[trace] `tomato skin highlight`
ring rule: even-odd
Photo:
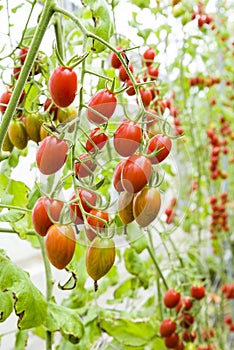
[[[63,166],[65,162],[67,157],[68,147],[66,141],[58,139],[57,137],[51,135],[44,138],[39,145],[36,155],[36,160],[37,166],[42,174],[47,175],[48,175],[52,174],[56,172]]]
[[[48,230],[45,239],[45,247],[48,258],[52,265],[61,270],[66,267],[69,262],[71,261],[75,251],[76,242],[75,239],[75,234],[73,229],[71,225],[65,225],[53,224]]]
[[[152,166],[150,160],[144,156],[140,154],[133,154],[133,155],[129,157],[124,165],[121,176],[121,180],[124,190],[130,193],[135,193],[141,191],[141,190],[149,181],[151,177],[152,171]]]
[[[97,91],[95,95],[91,97],[90,102],[89,100],[88,106],[99,113],[101,113],[105,118],[109,119],[113,114],[116,108],[117,103],[117,99],[115,95],[110,90],[106,89],[102,89],[102,90]],[[87,117],[88,119],[91,123],[102,124],[106,123],[106,120],[92,111],[88,109],[87,110]]]
[[[101,233],[102,230],[105,226],[104,222],[103,222],[97,219],[100,218],[106,221],[107,222],[109,221],[109,217],[108,213],[102,210],[100,210],[90,209],[92,210],[88,213],[96,216],[96,218],[93,217],[88,215],[87,218],[87,222],[89,226],[85,227],[85,231],[87,238],[92,242],[97,235],[94,231],[97,231]],[[92,228],[88,227],[91,226]]]
[[[124,157],[127,157],[135,153],[135,152],[138,148],[142,137],[142,131],[139,125],[136,123],[132,121],[125,121],[121,123],[117,129],[114,134],[114,147],[118,154],[119,154]]]
[[[146,152],[148,154],[152,153],[157,150],[161,150],[159,153],[154,156],[149,158],[152,164],[157,164],[163,161],[169,154],[171,150],[172,144],[171,139],[167,136],[162,134],[158,134],[154,136],[153,136],[149,141]]]
[[[133,204],[133,215],[135,219],[136,222],[142,227],[147,227],[157,216],[159,212],[161,205],[161,196],[159,191],[155,188],[151,187],[152,188],[146,187],[142,189],[142,191],[137,193],[134,199]]]
[[[59,107],[64,108],[62,107],[67,107],[74,101],[76,94],[78,85],[77,81],[77,77],[76,73],[73,69],[60,66],[59,66],[54,69],[54,70],[51,75],[49,81],[49,88],[50,94],[55,104]]]

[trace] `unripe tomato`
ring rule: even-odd
[[[133,208],[133,204],[134,194],[133,194],[125,191],[121,192],[119,197],[118,200],[118,212],[122,222],[123,222],[124,225],[126,225],[133,221],[134,221]]]
[[[136,151],[139,146],[142,136],[142,131],[139,125],[132,121],[127,121],[129,120],[122,122],[117,129],[114,134],[114,147],[117,152],[123,157],[127,157],[131,155]]]
[[[77,116],[77,110],[74,105],[70,105],[69,107],[61,109],[62,108],[58,108],[57,117],[58,121],[61,123],[66,123],[76,118]]]
[[[63,166],[65,162],[67,157],[68,147],[66,141],[58,139],[57,137],[51,135],[42,140],[38,148],[36,155],[36,162],[39,169],[42,174],[48,175],[52,174],[56,172]]]
[[[86,265],[87,271],[89,275],[94,281],[98,281],[102,277],[110,270],[114,263],[115,259],[115,244],[112,239],[96,237],[92,242],[88,249],[86,253]]]
[[[126,162],[126,160],[121,160],[117,165],[114,170],[113,177],[113,183],[114,187],[117,192],[121,192],[124,191],[123,184],[122,186],[121,176],[123,168]]]
[[[133,203],[133,215],[137,223],[142,227],[147,227],[157,216],[161,206],[161,196],[159,191],[155,188],[151,187],[152,188],[146,187],[139,192],[138,192],[134,198]]]
[[[73,202],[70,206],[71,210],[71,218],[76,225],[81,224],[85,223],[84,222],[83,216],[80,207],[81,206],[83,207],[84,211],[89,212],[92,208],[88,205],[90,204],[91,206],[95,206],[97,200],[97,196],[96,194],[85,189],[79,188],[78,189],[78,195],[80,199],[80,203],[77,202]],[[71,202],[73,200],[77,197],[74,193],[70,199]]]
[[[190,342],[189,342],[185,345],[184,350],[196,350],[197,349],[194,343]]]
[[[95,113],[95,111],[96,111],[101,114],[106,118],[109,119],[113,114],[116,108],[117,103],[117,99],[113,92],[107,89],[103,89],[98,91],[97,92],[94,96],[92,96],[88,104],[88,106],[92,108],[94,111],[87,109],[87,116],[88,120],[92,123],[102,124],[107,122],[105,119]]]
[[[25,128],[28,135],[31,140],[37,143],[41,141],[40,130],[41,130],[42,120],[40,115],[38,114],[29,114],[26,116],[25,123]]]
[[[156,53],[154,49],[152,48],[148,48],[143,54],[143,56],[145,63],[147,67],[151,65],[153,63]]]
[[[99,220],[99,218],[106,221],[107,224],[109,220],[109,216],[108,213],[102,210],[97,210],[93,209],[88,213],[93,215],[96,217],[93,217],[89,215],[87,217],[87,221],[88,225],[89,226],[85,227],[85,231],[87,238],[92,242],[97,235],[96,233],[97,231],[101,234],[102,230],[106,225],[103,221]]]
[[[124,190],[130,193],[135,193],[141,191],[141,190],[149,181],[151,177],[152,171],[152,166],[150,160],[143,155],[139,154],[133,154],[133,155],[129,157],[123,167],[123,168],[121,176],[121,180]]]
[[[10,100],[12,93],[11,91],[5,91],[0,97],[0,112],[3,114],[5,111]]]
[[[89,139],[86,140],[86,142],[85,146],[88,152],[94,152],[98,149],[101,150],[105,145],[107,143],[108,139],[107,135],[101,132],[100,133],[100,128],[94,128],[89,134]]]
[[[53,224],[48,230],[45,239],[45,247],[48,258],[52,265],[58,269],[62,269],[66,267],[69,262],[71,261],[75,251],[76,242],[75,238],[75,234],[73,229],[71,225],[65,225]]]
[[[2,151],[9,152],[11,152],[13,150],[14,146],[11,141],[9,137],[8,132],[7,132],[4,138],[2,146]]]
[[[157,154],[149,158],[152,164],[156,164],[162,162],[169,154],[171,150],[172,144],[171,139],[167,136],[162,134],[158,134],[156,135],[150,139],[146,150],[147,154],[150,154],[156,151],[157,150],[162,150]]]
[[[8,133],[11,143],[16,147],[21,150],[22,150],[25,148],[26,148],[28,141],[28,136],[25,127],[24,123],[20,120],[12,120],[9,126]]]
[[[79,156],[77,161],[75,162],[74,167],[75,176],[81,178],[83,178],[91,175],[95,170],[97,166],[97,165],[94,159],[92,159],[88,153],[86,153]],[[88,160],[85,160],[86,159]]]
[[[51,119],[56,120],[57,120],[58,108],[53,102],[50,98],[47,98],[44,103],[44,111],[48,111],[48,112],[53,118]]]
[[[35,204],[32,213],[32,220],[33,226],[35,230],[39,235],[44,236],[46,235],[47,231],[51,225],[55,222],[55,223],[59,221],[61,212],[64,205],[64,203],[63,202],[59,200],[51,199],[45,196],[39,198]]]
[[[76,73],[73,69],[60,66],[55,68],[50,77],[49,82],[49,88],[50,94],[54,102],[57,106],[62,108],[64,107],[68,107],[74,100],[76,95],[78,82],[77,84],[77,77]]]
[[[40,130],[40,139],[41,141],[46,138],[46,137],[50,135],[48,131],[45,129],[43,125],[41,125]]]

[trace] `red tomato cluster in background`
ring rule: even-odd
[[[222,193],[221,195],[220,193],[220,198],[215,197],[217,196],[212,196],[210,199],[211,209],[212,207],[210,230],[212,239],[217,239],[217,233],[222,231],[229,231],[228,220],[227,204],[228,202],[228,194],[226,193]]]
[[[175,216],[176,216],[175,207],[177,203],[177,199],[176,198],[172,198],[169,206],[165,209],[166,219],[166,224],[168,224],[168,225],[174,222]]]

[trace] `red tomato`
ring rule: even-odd
[[[71,211],[71,218],[76,225],[84,223],[83,216],[81,211],[80,206],[82,206],[84,211],[89,212],[92,208],[88,205],[90,204],[91,206],[95,206],[97,199],[97,195],[94,193],[84,189],[80,188],[78,188],[78,195],[80,199],[80,205],[78,202],[74,202],[70,205]],[[70,199],[70,201],[74,200],[76,197],[75,193]]]
[[[85,230],[86,235],[89,240],[91,241],[98,235],[94,232],[97,231],[101,234],[102,230],[106,225],[103,221],[99,220],[99,218],[106,221],[108,224],[109,218],[108,213],[102,210],[97,210],[93,209],[91,210],[90,210],[89,214],[95,215],[95,218],[89,215],[87,217],[87,222],[89,226],[86,227]]]
[[[0,97],[0,110],[2,114],[4,113],[10,100],[12,94],[13,93],[9,91],[5,91]]]
[[[179,337],[177,333],[172,333],[169,337],[165,337],[164,340],[164,342],[167,348],[172,349],[176,347],[178,345],[179,341]]]
[[[129,79],[129,76],[124,66],[122,64],[119,69],[119,79],[124,82]],[[132,65],[131,62],[128,66],[128,69],[133,73],[134,70]]]
[[[151,65],[153,63],[156,53],[154,49],[152,48],[148,48],[143,54],[143,56],[145,63],[147,67]]]
[[[167,308],[172,308],[176,307],[180,300],[181,296],[179,292],[177,292],[173,289],[169,289],[165,294],[163,299],[164,303]]]
[[[74,165],[75,176],[81,178],[87,177],[88,176],[92,174],[95,170],[97,166],[97,165],[94,160],[95,159],[92,159],[88,153],[84,153],[86,154],[79,155],[77,163],[76,161]],[[84,159],[88,158],[87,159],[87,160]]]
[[[160,330],[160,335],[163,337],[167,337],[171,335],[171,334],[175,332],[176,328],[176,323],[170,318],[166,318],[168,319],[165,319],[161,322],[159,332]]]
[[[100,133],[100,128],[94,128],[89,134],[89,139],[86,140],[86,143],[85,148],[90,152],[94,152],[98,149],[100,150],[104,147],[108,140],[108,139],[107,135],[101,132]],[[96,148],[95,146],[96,144]]]
[[[167,136],[162,134],[158,134],[154,136],[149,140],[146,151],[148,155],[149,154],[154,152],[157,150],[161,150],[159,153],[154,156],[149,158],[152,164],[156,164],[162,162],[169,154],[171,150],[172,144],[171,139]]]
[[[112,67],[116,69],[120,68],[121,64],[121,62],[118,57],[114,52],[112,52],[110,58],[110,63]],[[118,47],[115,48],[119,51],[123,49],[122,48],[118,46]]]
[[[114,134],[114,147],[115,149],[121,156],[126,157],[132,155],[138,149],[142,136],[142,131],[139,125],[132,121],[127,121],[129,120],[122,122],[117,129]]]
[[[189,328],[194,322],[194,318],[191,314],[187,313],[182,313],[180,317],[181,321],[180,322],[181,327],[185,328]]]
[[[131,80],[129,80],[131,79],[127,80],[126,85],[127,88],[128,86],[128,89],[126,89],[126,93],[130,96],[132,96],[136,94],[135,87],[134,89],[133,84]]]
[[[89,107],[101,114],[106,118],[109,119],[113,114],[116,108],[117,103],[117,99],[113,92],[107,89],[102,89],[97,92],[90,100],[88,104]],[[88,109],[87,110],[87,117],[90,122],[100,124],[106,123],[106,120],[92,111]]]
[[[129,157],[124,166],[122,172],[121,176],[121,180],[124,190],[130,193],[135,193],[141,191],[141,190],[149,181],[151,177],[152,171],[152,167],[151,163],[148,158],[147,159],[144,155],[138,154],[133,154],[133,155]]]
[[[68,146],[65,140],[60,140],[56,137],[50,135],[43,139],[39,145],[36,155],[36,162],[39,169],[42,174],[48,175],[52,174],[56,172],[63,166],[67,158]]]
[[[205,292],[205,287],[202,285],[198,285],[200,286],[191,286],[190,291],[191,296],[195,299],[198,300],[200,300],[204,298],[206,291]]]
[[[35,230],[39,235],[44,236],[46,235],[47,231],[52,224],[59,221],[61,212],[64,204],[62,201],[48,198],[49,197],[43,197],[39,198],[35,204],[32,213],[32,222]]]
[[[76,95],[78,82],[77,84],[77,77],[76,73],[73,69],[60,66],[56,68],[55,68],[50,77],[49,82],[49,88],[50,94],[55,104],[59,107],[68,107],[74,100]]]
[[[76,242],[75,239],[75,234],[73,229],[71,225],[63,225],[53,224],[48,230],[45,239],[45,247],[48,258],[52,265],[58,269],[62,269],[66,267],[69,262],[71,261],[75,251]]]
[[[113,174],[113,183],[114,187],[117,192],[121,192],[124,191],[124,190],[121,179],[121,174],[124,166],[126,162],[126,160],[123,160],[119,162],[116,167]]]
[[[44,103],[44,111],[47,111],[48,109],[49,114],[53,116],[53,120],[57,120],[58,108],[52,101],[50,98],[47,98],[45,102]]]
[[[141,227],[147,227],[157,216],[161,206],[161,199],[160,192],[155,188],[144,187],[141,191],[136,194],[133,201],[133,214],[136,221]]]
[[[192,307],[193,306],[193,302],[189,296],[184,296],[183,299],[182,297],[176,307],[176,311],[179,312],[183,307],[183,310],[189,311]]]
[[[22,65],[23,65],[26,59],[27,53],[28,55],[29,48],[25,47],[26,48],[22,48],[19,53],[19,57],[21,64]]]
[[[151,90],[145,90],[141,88],[139,89],[143,105],[145,106],[143,107],[148,107],[152,99],[152,95]]]
[[[158,78],[159,72],[158,68],[154,66],[151,66],[147,68],[147,70],[151,80],[156,80]]]

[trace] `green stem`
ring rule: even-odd
[[[5,233],[16,233],[16,231],[12,229],[8,228],[0,228],[0,232]],[[27,233],[27,235],[35,235],[35,231],[33,230],[28,230]]]
[[[16,206],[8,205],[4,204],[0,204],[0,208],[12,209],[17,210],[23,211],[26,212],[31,212],[31,210],[27,208],[24,208]]]
[[[11,120],[23,90],[26,82],[31,71],[39,49],[42,40],[55,9],[55,4],[56,4],[54,0],[46,0],[44,8],[41,16],[40,21],[34,34],[31,45],[24,64],[21,71],[20,75],[13,92],[12,96],[2,120],[0,131],[0,149],[2,148],[2,144],[7,131]],[[0,161],[8,157],[4,154],[0,153]]]
[[[54,20],[54,25],[56,40],[57,47],[59,54],[62,59],[64,59],[64,50],[63,35],[63,31],[62,27],[61,16],[58,14],[56,14]]]

